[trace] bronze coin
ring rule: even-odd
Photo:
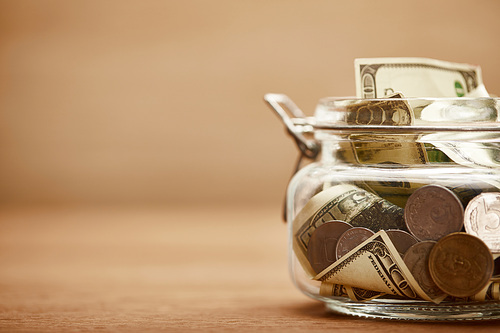
[[[433,280],[439,288],[449,295],[457,297],[469,297],[481,291],[488,283],[492,275],[494,268],[494,264],[493,257],[488,247],[483,241],[476,237],[463,232],[448,235],[440,239],[432,249],[429,255],[429,270]]]
[[[460,231],[463,225],[464,211],[462,204],[456,195],[445,187],[437,185],[427,185],[416,190],[409,198],[405,207],[404,214],[405,222],[408,229],[418,240],[437,240],[451,233]]]
[[[334,220],[336,221],[329,221],[316,228],[312,234],[308,243],[307,256],[313,270],[317,273],[319,273],[336,261],[336,248],[339,237],[346,231],[353,227],[349,224],[342,221]]]
[[[431,277],[428,264],[430,251],[436,243],[435,241],[424,241],[415,244],[408,249],[405,254],[403,259],[407,267],[419,285],[426,294],[432,298],[435,298],[443,295],[444,293],[436,284]]]
[[[336,258],[338,259],[340,258],[369,238],[374,235],[374,232],[369,229],[362,227],[353,227],[342,234],[339,239],[337,243],[336,252]]]
[[[402,230],[390,229],[391,230],[386,230],[386,232],[395,247],[400,254],[402,257],[410,247],[419,242],[418,241],[413,235],[412,235]]]
[[[473,198],[468,204],[465,210],[464,225],[466,232],[483,240],[488,246],[492,252],[496,253],[500,252],[500,193],[494,193],[483,193]]]

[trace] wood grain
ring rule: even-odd
[[[498,321],[474,323],[445,324],[368,320],[326,313],[323,305],[302,295],[292,284],[287,271],[286,226],[280,221],[280,208],[232,207],[194,207],[186,206],[173,209],[153,208],[104,208],[100,209],[66,208],[23,209],[17,208],[3,208],[0,213],[0,330],[5,331],[159,331],[282,331],[286,330],[354,332],[362,331],[379,332],[430,332],[452,329],[458,332],[498,332]]]

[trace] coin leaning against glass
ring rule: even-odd
[[[336,261],[336,249],[339,237],[345,232],[353,227],[345,222],[337,220],[332,221],[328,221],[323,224],[314,230],[308,243],[307,256],[310,263],[315,273],[319,273]]]
[[[493,253],[500,253],[500,193],[496,192],[491,192],[489,193],[482,193],[473,198],[466,207],[464,215],[464,225],[466,232],[479,238],[486,244]]]
[[[488,247],[483,241],[476,237],[463,232],[457,232],[446,236],[440,239],[433,247],[429,255],[429,269],[432,279],[439,288],[447,294],[456,297],[468,297],[474,295],[483,289],[488,283],[492,275],[494,267],[493,257]]]
[[[460,231],[463,225],[464,210],[461,202],[455,194],[444,186],[436,185],[427,185],[418,189],[409,197],[404,210],[404,217],[406,225],[411,234],[421,241],[426,240],[438,240],[442,237],[451,233]]]
[[[342,234],[337,243],[336,252],[336,258],[339,259],[350,251],[375,234],[372,230],[362,227],[353,227]]]

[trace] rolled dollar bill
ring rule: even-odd
[[[318,293],[322,296],[329,297],[348,297],[347,291],[345,286],[338,284],[326,282],[322,282],[320,288],[320,292]]]
[[[376,299],[386,294],[384,293],[362,289],[328,282],[322,282],[320,288],[320,295],[327,297],[347,297],[354,301],[360,302],[361,301],[366,301]]]
[[[470,298],[473,301],[500,300],[500,282],[492,280],[479,292]]]
[[[450,296],[445,299],[446,302],[473,302],[496,301],[500,301],[500,281],[496,280],[491,280],[483,289],[476,294],[470,297],[456,297]]]
[[[489,287],[487,294],[487,299],[496,300],[500,300],[500,282],[496,281],[497,282],[492,282],[490,286]]]

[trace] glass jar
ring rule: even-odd
[[[496,260],[500,251],[500,127],[498,123],[500,100],[495,98],[404,98],[400,95],[380,99],[326,98],[319,100],[314,117],[306,117],[286,95],[268,93],[264,98],[280,116],[300,148],[302,157],[287,189],[285,213],[289,234],[289,267],[294,284],[306,295],[325,303],[327,309],[339,313],[375,318],[422,320],[480,320],[500,318],[500,259]]]

